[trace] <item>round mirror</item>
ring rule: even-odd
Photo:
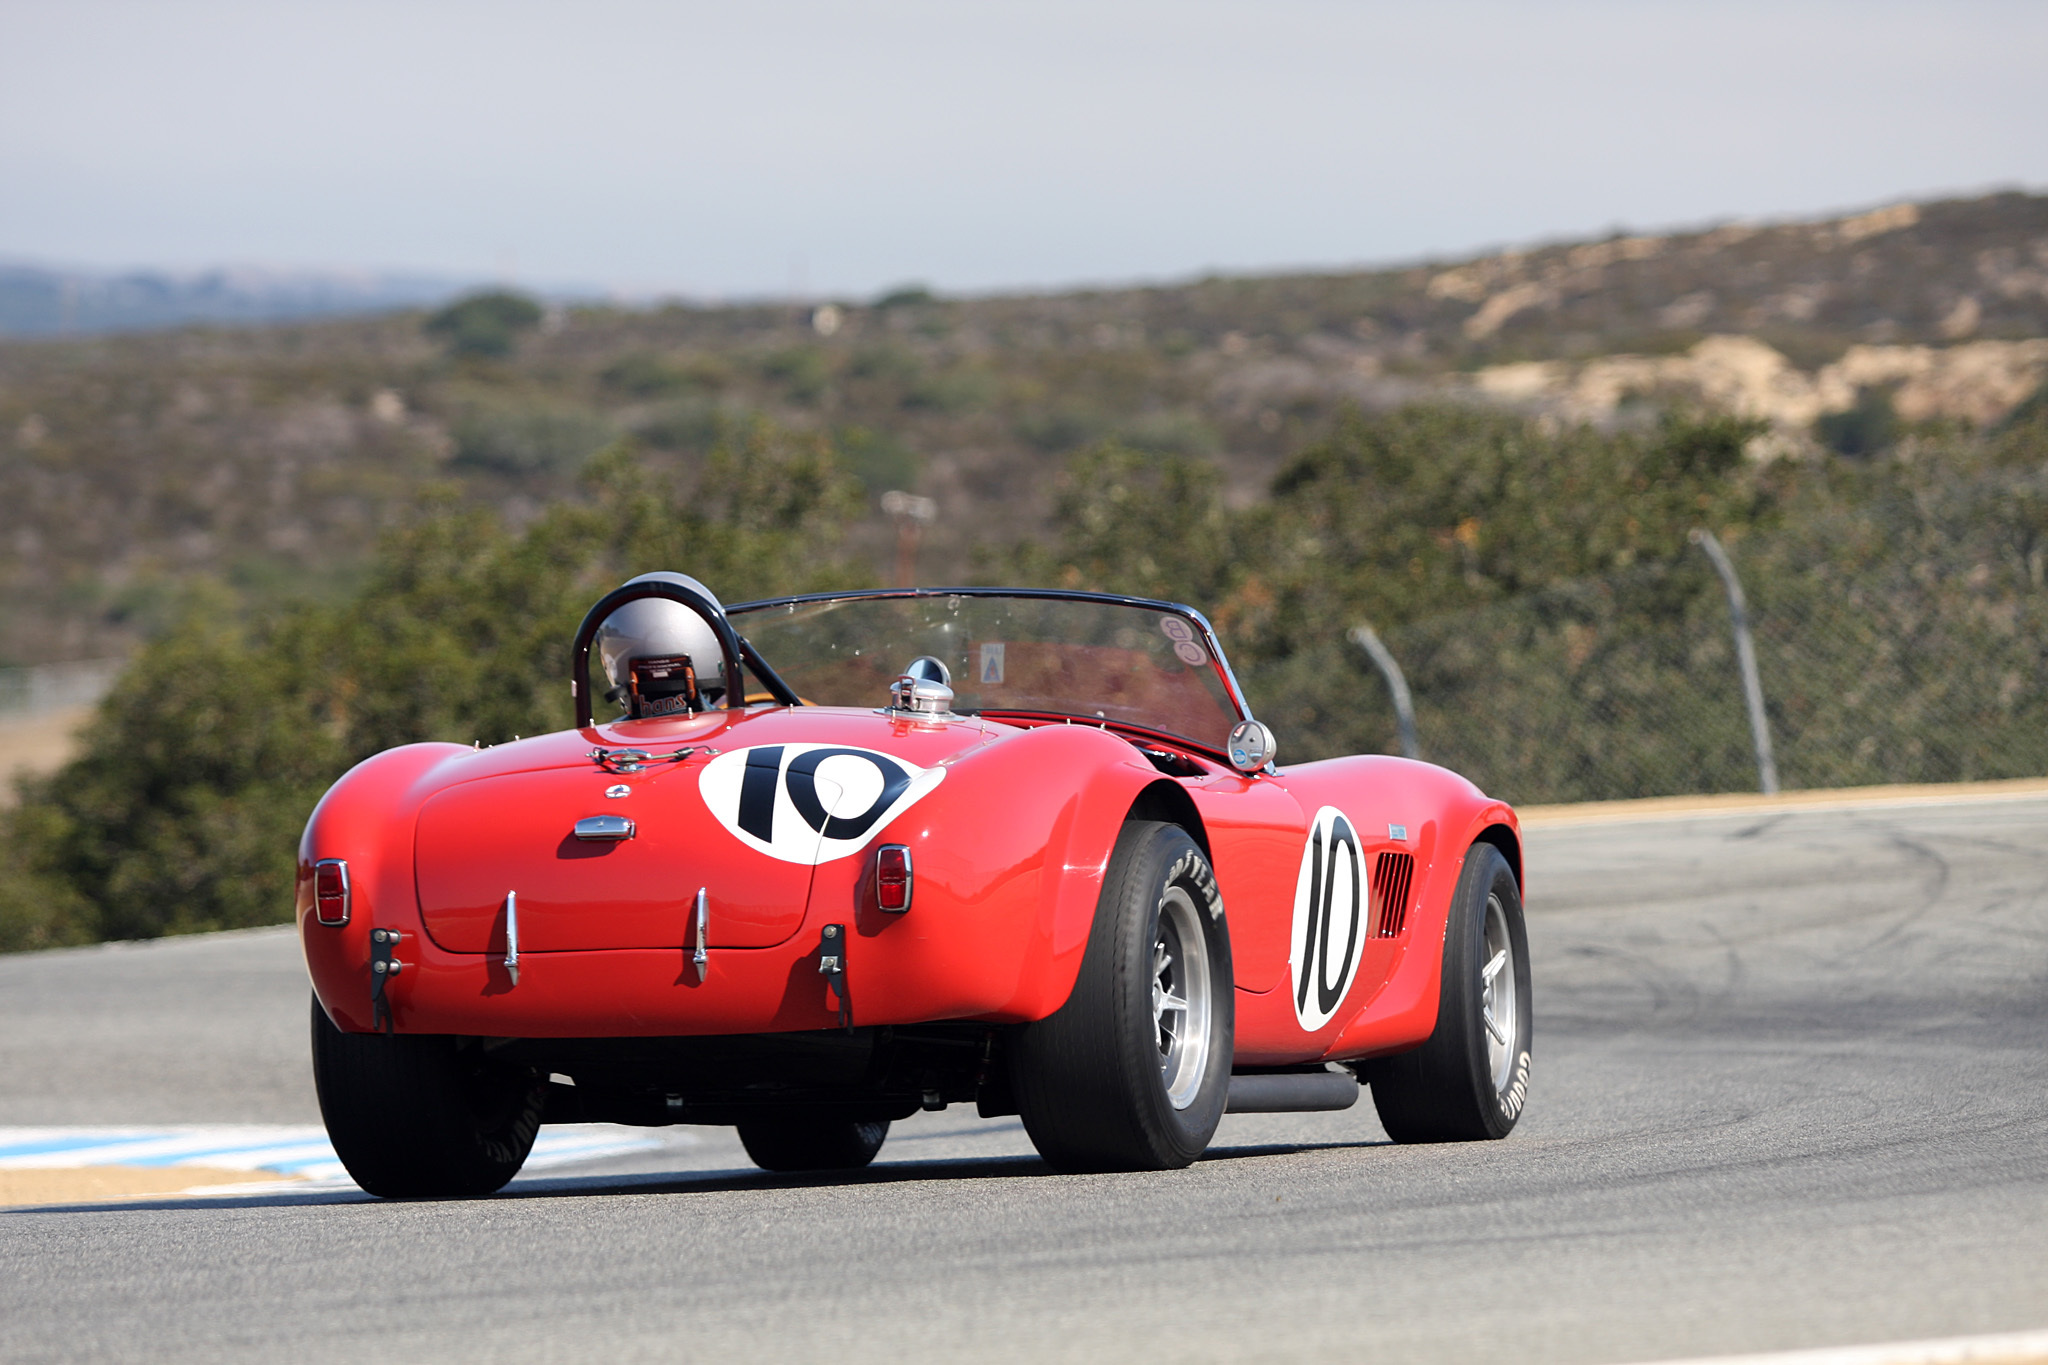
[[[1273,761],[1277,748],[1277,742],[1271,729],[1261,722],[1247,719],[1235,726],[1230,733],[1227,745],[1227,752],[1232,766],[1241,772],[1249,774],[1263,770]]]

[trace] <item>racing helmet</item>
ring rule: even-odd
[[[662,598],[644,598],[623,604],[604,619],[592,641],[611,686],[605,696],[622,704],[633,719],[703,710],[726,690],[725,663],[716,632],[705,618],[684,603]],[[636,576],[628,584],[652,581],[673,583],[693,590],[722,610],[717,597],[699,581],[679,573],[660,571]]]

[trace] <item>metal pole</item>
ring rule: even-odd
[[[935,520],[939,506],[934,499],[892,489],[881,496],[882,511],[896,519],[898,532],[895,587],[910,587],[915,585],[917,556],[923,528]]]
[[[1748,624],[1745,598],[1734,567],[1720,542],[1711,532],[1702,528],[1691,531],[1689,538],[1706,552],[1724,586],[1732,618],[1734,640],[1752,735],[1761,793],[1774,794],[1780,789],[1754,648]]]
[[[1403,673],[1394,657],[1370,626],[1360,625],[1349,631],[1349,638],[1368,654],[1387,682],[1396,712],[1403,755],[1410,759],[1419,759],[1416,725],[1411,694]]]

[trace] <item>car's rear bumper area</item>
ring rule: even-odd
[[[1002,1051],[1001,1028],[983,1024],[949,1024],[772,1034],[683,1037],[520,1039],[492,1048],[495,1060],[550,1076],[546,1116],[547,1122],[601,1122],[656,1126],[678,1123],[726,1124],[799,1114],[812,1121],[828,1115],[859,1121],[900,1119],[921,1108],[973,1102],[984,1115],[1015,1112]]]
[[[1027,974],[1024,963],[1048,958],[1017,941],[987,953],[960,935],[933,936],[900,919],[864,926],[851,915],[844,923],[808,925],[789,942],[767,949],[709,949],[700,968],[690,947],[521,953],[515,975],[500,955],[446,952],[418,931],[405,931],[389,954],[402,965],[383,990],[388,1019],[378,1017],[368,933],[301,922],[314,988],[331,1018],[345,1031],[451,1034],[498,1038],[638,1037],[768,1033],[955,1020],[1007,1023],[1043,1016],[1060,1002]],[[841,959],[842,972],[823,970],[833,956]]]

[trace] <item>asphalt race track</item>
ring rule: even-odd
[[[520,1181],[493,1200],[395,1205],[334,1193],[0,1211],[0,1360],[788,1360],[1293,1360],[1606,1362],[2048,1327],[2048,799],[1553,827],[1530,835],[1537,1030],[1532,1096],[1520,1129],[1502,1144],[1404,1148],[1387,1144],[1367,1104],[1338,1115],[1228,1117],[1208,1160],[1177,1174],[1064,1178],[1037,1163],[1014,1120],[984,1123],[953,1111],[900,1124],[875,1168],[857,1179],[793,1180],[754,1172],[727,1131],[679,1129],[659,1152]],[[267,932],[0,959],[0,1124],[317,1121],[304,1066],[305,985],[290,936]]]

